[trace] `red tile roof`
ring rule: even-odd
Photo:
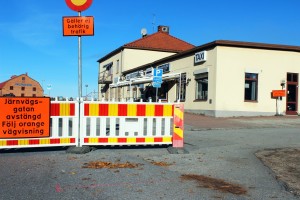
[[[137,40],[130,43],[124,45],[123,47],[128,48],[144,49],[149,50],[153,50],[171,52],[180,52],[194,48],[195,46],[177,38],[172,36],[165,32],[159,31],[155,33],[150,35],[149,35]]]
[[[0,89],[2,89],[5,85],[7,81],[0,83]]]

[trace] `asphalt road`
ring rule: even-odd
[[[86,154],[67,154],[65,149],[54,149],[4,150],[0,150],[0,199],[10,200],[21,199],[79,199],[83,200],[98,199],[152,199],[240,199],[300,199],[284,189],[284,185],[276,179],[273,172],[267,167],[255,156],[255,152],[263,149],[287,147],[299,147],[300,139],[299,128],[284,128],[261,128],[222,130],[185,131],[185,149],[190,153],[170,154],[166,146],[160,147],[112,148],[100,148]]]

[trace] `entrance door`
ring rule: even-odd
[[[286,114],[289,115],[297,115],[298,107],[298,74],[294,73],[287,73],[287,93],[286,110]]]

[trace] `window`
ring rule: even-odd
[[[33,87],[33,91],[36,91],[36,87]]]
[[[180,99],[180,101],[185,101],[186,95],[186,73],[182,73],[181,76],[181,80],[180,85],[178,81],[177,85],[177,100]],[[179,89],[180,87],[180,91]]]
[[[22,77],[22,80],[25,80],[25,77]]]
[[[168,88],[169,90],[168,82],[164,82],[160,85],[162,86],[158,89],[158,99],[165,100],[167,100],[168,96]]]
[[[24,91],[25,89],[25,87],[21,87],[21,90]]]
[[[196,100],[207,100],[208,98],[208,73],[199,73],[201,74],[197,74],[195,75],[196,87]]]
[[[258,74],[252,73],[245,73],[245,93],[244,100],[247,101],[257,101],[257,97],[258,83]]]
[[[12,86],[10,86],[10,90],[13,90],[15,88]]]
[[[116,68],[116,72],[118,75],[119,71],[119,60],[117,60]]]
[[[23,93],[22,92],[21,97],[24,97],[26,95]]]

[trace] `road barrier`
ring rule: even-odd
[[[0,139],[0,149],[7,148],[13,148],[34,147],[40,147],[63,146],[76,146],[78,143],[78,134],[79,106],[79,102],[69,102],[55,101],[51,101],[50,108],[50,137],[38,138],[22,138],[4,139]]]
[[[80,103],[76,101],[51,101],[50,110],[50,137],[38,138],[22,138],[0,139],[0,149],[7,148],[38,147],[63,146],[72,146],[123,145],[173,145],[173,147],[183,147],[183,104],[165,103],[119,102],[83,101]]]

